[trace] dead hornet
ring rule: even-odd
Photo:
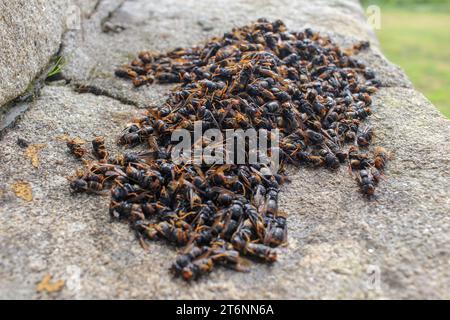
[[[81,179],[75,179],[70,182],[70,186],[74,193],[79,193],[101,194],[104,185],[96,181],[88,181]]]
[[[323,157],[325,166],[331,169],[338,169],[340,165],[340,162],[338,158],[334,153],[329,150],[322,149],[321,156]]]
[[[370,143],[373,137],[373,128],[370,126],[368,126],[358,132],[357,137],[357,141],[358,145],[365,147],[367,147]]]
[[[140,52],[138,56],[139,59],[145,64],[153,63],[154,62],[154,58],[152,54],[149,52]]]
[[[155,190],[159,190],[164,179],[159,171],[148,168],[142,169],[138,169],[132,166],[133,165],[129,165],[126,169],[126,175],[133,181],[141,187],[145,189]]]
[[[82,144],[77,141],[73,139],[67,141],[67,146],[71,154],[75,156],[76,158],[80,159],[84,157],[87,153],[87,151],[82,145]]]
[[[102,137],[97,137],[92,141],[93,151],[95,156],[100,160],[104,160],[108,158],[109,156],[109,154],[106,148],[105,143],[105,139]]]
[[[374,164],[375,168],[379,170],[383,170],[384,169],[389,158],[389,156],[387,152],[384,148],[380,147],[376,147],[374,150],[374,155],[375,159],[374,160]]]
[[[311,130],[307,130],[304,132],[302,132],[302,134],[305,140],[309,141],[312,144],[319,145],[323,143],[325,139],[323,135],[315,131]]]
[[[189,281],[197,279],[202,275],[206,274],[211,272],[214,266],[214,262],[212,258],[210,257],[199,257],[199,258],[195,260],[190,263],[185,267],[183,269],[181,273],[184,280]]]
[[[233,246],[223,239],[219,239],[210,245],[212,250],[211,257],[214,263],[218,264],[223,265],[234,270],[244,272],[248,271],[248,261],[244,259],[240,256],[239,251],[233,249]]]
[[[166,239],[170,242],[174,243],[178,245],[185,245],[189,242],[191,234],[190,230],[183,230],[182,228],[176,227],[168,222],[164,221],[157,224],[151,224],[145,227],[144,231],[144,235],[146,235],[150,240],[154,240],[162,237]]]
[[[118,202],[112,201],[110,205],[110,215],[114,218],[122,220],[126,220],[133,223],[139,220],[144,220],[145,218],[142,208],[140,204],[135,204],[127,202]]]
[[[374,168],[371,169],[371,173],[373,177],[374,182],[377,184],[383,179],[383,175],[381,171],[374,167]]]
[[[355,169],[364,169],[370,167],[372,162],[369,156],[369,154],[365,153],[361,153],[359,152],[359,148],[357,146],[353,146],[349,148],[348,155],[350,168]]]
[[[360,170],[359,173],[358,181],[360,185],[361,189],[363,193],[369,196],[373,195],[375,191],[375,187],[376,183],[372,174],[369,170]]]
[[[265,209],[264,211],[266,215],[276,215],[278,211],[278,196],[279,190],[275,188],[270,188],[267,190],[266,197]]]
[[[115,75],[118,77],[122,78],[133,79],[137,77],[138,76],[137,72],[134,71],[128,68],[120,68],[115,71]]]
[[[274,263],[277,259],[277,252],[273,249],[270,247],[263,244],[248,242],[243,248],[241,252],[245,255],[248,255],[254,257],[259,258],[269,263]]]
[[[278,212],[275,217],[267,217],[267,232],[264,240],[264,244],[273,247],[279,246],[283,244],[287,241],[287,218],[286,220],[287,215],[283,213]]]
[[[119,139],[119,144],[126,145],[134,146],[139,144],[142,140],[140,135],[136,132],[138,131],[129,131],[129,132],[122,134]]]
[[[244,229],[242,230],[246,233],[245,237],[251,238],[253,235],[258,238],[262,241],[264,238],[265,228],[263,219],[254,206],[248,203],[244,205],[244,210],[245,216],[249,218],[243,222],[239,227]],[[250,233],[250,229],[252,232]]]
[[[372,114],[372,112],[370,108],[366,107],[367,108],[358,108],[356,111],[348,112],[345,113],[345,116],[349,118],[366,119],[368,116]]]
[[[212,250],[208,247],[206,246],[198,247],[200,246],[187,245],[189,246],[185,249],[184,249],[182,254],[181,254],[177,257],[175,262],[173,263],[171,267],[171,271],[177,276],[182,274],[184,268],[188,266],[193,261],[203,255],[204,256],[208,254]]]
[[[118,201],[126,200],[128,197],[132,196],[136,196],[138,192],[142,190],[138,187],[132,185],[128,183],[126,183],[122,185],[120,184],[115,187],[111,190],[111,196],[113,200]]]
[[[253,202],[254,206],[259,210],[257,211],[261,211],[263,207],[265,202],[266,188],[261,184],[257,184],[255,188],[253,190]]]
[[[313,166],[314,167],[319,167],[324,165],[324,158],[318,155],[316,155],[308,154],[306,160],[307,158],[307,163]]]
[[[253,241],[249,240],[252,238],[253,232],[251,228],[252,224],[248,219],[248,223],[242,224],[233,236],[232,235],[231,242],[233,247],[244,255],[246,255],[257,258],[265,260],[267,262],[272,262],[276,261],[277,257],[276,251],[269,247],[263,244],[255,242],[258,240]]]
[[[331,142],[327,144],[327,145],[329,149],[338,159],[340,163],[344,163],[347,159],[348,157],[348,153],[343,150],[341,146],[336,143]],[[339,143],[340,145],[340,142]]]
[[[119,143],[123,145],[129,145],[134,146],[142,142],[146,138],[150,136],[154,131],[153,127],[151,126],[139,126],[135,124],[134,124],[124,130],[125,131],[127,131],[121,135],[119,139]]]
[[[237,181],[237,177],[232,176],[230,175],[226,175],[225,172],[229,169],[229,165],[222,165],[222,166],[214,170],[212,169],[207,172],[208,180],[212,182],[215,185],[220,187],[223,186],[228,186],[232,184],[236,181]]]
[[[139,87],[147,84],[151,84],[154,82],[154,78],[151,76],[144,75],[140,75],[138,76],[132,80],[133,84],[135,87]]]
[[[227,213],[224,217],[224,219],[218,223],[214,223],[212,226],[212,231],[219,234],[221,238],[226,239],[231,239],[233,235],[239,227],[240,222],[241,221],[235,218],[237,217],[233,217],[233,213],[227,209],[224,209],[228,212]]]

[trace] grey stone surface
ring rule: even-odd
[[[58,50],[61,42],[61,38],[66,26],[66,12],[70,0],[0,0],[0,7],[0,107],[23,93],[35,78],[48,64],[51,58]]]
[[[221,32],[263,16],[284,19],[292,30],[307,26],[328,33],[341,44],[350,44],[357,40],[369,39],[374,43],[372,50],[361,55],[362,59],[380,74],[385,86],[374,96],[374,114],[370,120],[376,129],[376,144],[387,148],[392,154],[385,180],[380,184],[376,198],[371,202],[361,196],[354,180],[344,166],[336,174],[325,170],[291,170],[292,181],[281,193],[282,208],[289,214],[289,245],[279,249],[279,261],[272,266],[255,264],[247,274],[221,269],[191,285],[171,277],[167,270],[176,255],[174,248],[159,242],[151,242],[148,253],[141,248],[126,225],[111,222],[107,211],[108,197],[69,194],[67,178],[80,164],[67,155],[64,141],[57,138],[64,133],[90,140],[97,135],[106,135],[108,145],[117,151],[114,140],[128,121],[130,113],[140,113],[137,108],[106,97],[75,93],[71,86],[47,86],[14,129],[9,130],[0,142],[0,298],[58,299],[63,298],[243,299],[262,298],[308,299],[319,298],[433,298],[450,299],[450,123],[419,93],[413,89],[404,74],[381,55],[371,31],[365,26],[362,11],[356,1],[276,1],[229,1],[214,5],[203,1],[163,2],[137,0],[124,2],[103,0],[91,8],[80,33],[70,32],[64,38],[65,53],[71,58],[65,74],[73,83],[97,85],[122,100],[129,99],[138,106],[159,101],[171,86],[154,86],[134,90],[128,83],[111,77],[115,65],[127,62],[131,55],[143,49],[162,50],[180,45],[192,45]],[[50,294],[35,293],[36,284],[48,273],[67,282],[61,292]],[[35,169],[17,143],[19,136],[35,144],[45,144],[40,156],[41,165]],[[27,202],[16,197],[10,187],[17,181],[30,182],[34,201]],[[107,21],[110,27],[121,25],[125,31],[104,33],[101,28]]]
[[[80,8],[81,13],[83,18],[86,19],[90,18],[95,12],[98,8],[102,0],[72,0],[72,4]]]

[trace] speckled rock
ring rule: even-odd
[[[0,107],[23,93],[35,78],[48,64],[51,58],[59,49],[62,35],[66,27],[70,0],[0,0],[0,98]]]
[[[72,86],[47,86],[17,126],[5,133],[0,145],[0,298],[59,299],[63,298],[96,299],[113,298],[174,299],[319,299],[373,298],[378,299],[419,298],[450,299],[450,124],[423,95],[413,89],[405,75],[382,56],[357,1],[346,0],[336,1],[225,1],[213,6],[206,1],[160,2],[139,0],[126,2],[103,0],[84,22],[81,32],[69,32],[64,39],[65,52],[72,57],[64,75],[76,84],[91,84],[103,89],[105,94],[114,98],[75,93]],[[158,102],[171,86],[152,86],[135,90],[129,83],[111,77],[114,67],[128,61],[131,55],[142,49],[163,50],[180,45],[193,45],[212,35],[221,33],[233,26],[249,22],[261,16],[284,19],[292,30],[309,26],[326,33],[343,45],[366,39],[373,43],[372,49],[359,56],[382,77],[384,86],[374,97],[374,113],[370,120],[376,130],[375,144],[385,147],[392,153],[385,179],[379,186],[376,198],[370,201],[361,196],[354,179],[344,167],[336,172],[309,169],[291,170],[291,182],[281,192],[282,209],[289,214],[289,245],[279,249],[279,261],[273,265],[254,264],[248,274],[222,269],[189,285],[171,276],[168,270],[176,254],[175,248],[159,242],[152,242],[148,252],[142,249],[126,225],[110,221],[107,210],[108,197],[70,194],[66,178],[81,164],[68,155],[61,136],[66,134],[88,140],[98,135],[106,135],[108,145],[118,152],[114,140],[132,115],[140,112],[137,106]],[[49,294],[35,292],[36,284],[47,274],[67,282],[61,292]],[[40,166],[34,168],[25,151],[17,143],[18,137],[44,146],[39,154]],[[16,196],[11,187],[19,181],[30,183],[34,199],[30,203]]]

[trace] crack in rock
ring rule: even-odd
[[[98,96],[104,96],[110,98],[111,98],[120,102],[127,105],[131,105],[137,107],[138,103],[132,100],[125,97],[120,96],[119,94],[115,94],[99,87],[94,85],[80,84],[75,84],[74,86],[74,90],[76,93],[83,94],[89,93]]]

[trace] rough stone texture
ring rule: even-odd
[[[87,19],[91,17],[91,15],[95,12],[102,1],[103,0],[72,0],[72,4],[79,7],[83,18]]]
[[[0,298],[158,298],[195,299],[310,298],[450,298],[450,123],[419,93],[414,90],[403,73],[383,57],[356,1],[281,1],[226,1],[213,5],[205,1],[161,2],[140,0],[123,2],[103,0],[89,10],[80,33],[69,32],[64,39],[65,51],[72,59],[64,74],[75,84],[92,84],[104,89],[107,94],[140,106],[160,100],[171,86],[154,86],[134,90],[129,83],[111,77],[114,67],[129,60],[129,55],[143,49],[162,50],[180,45],[192,45],[209,37],[262,16],[284,19],[292,30],[309,26],[327,33],[340,43],[350,45],[356,40],[370,39],[374,46],[360,57],[380,74],[385,86],[374,98],[374,114],[370,120],[376,128],[376,144],[391,150],[393,156],[375,200],[369,201],[362,197],[355,182],[345,167],[334,173],[324,170],[292,170],[292,183],[286,186],[281,195],[282,208],[289,213],[289,245],[279,250],[280,261],[271,266],[256,263],[248,274],[221,269],[191,285],[171,277],[167,270],[176,255],[174,247],[152,241],[149,253],[142,249],[126,225],[111,222],[107,212],[108,198],[70,194],[66,178],[79,164],[66,153],[65,143],[57,138],[64,133],[90,140],[97,135],[107,135],[109,146],[114,147],[114,139],[128,121],[129,113],[139,113],[138,109],[111,98],[75,93],[70,86],[51,86],[44,88],[43,93],[15,128],[7,132],[0,145]],[[19,137],[46,145],[41,154],[41,166],[35,169],[16,142]],[[40,294],[35,292],[36,284],[48,273],[68,282],[60,293]],[[31,183],[35,200],[28,202],[17,198],[11,189],[11,184],[21,180]],[[110,29],[119,24],[127,29],[119,33],[103,33],[101,28],[107,22]],[[378,276],[380,286],[369,285]]]
[[[69,5],[69,0],[0,0],[0,103],[0,107],[23,93],[35,78],[47,65],[51,57],[58,51],[66,24],[66,11]]]

